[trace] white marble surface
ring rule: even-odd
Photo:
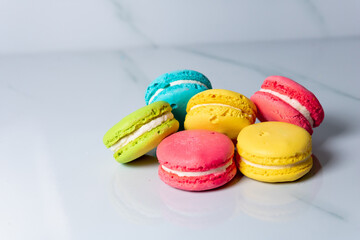
[[[47,51],[109,49],[142,46],[156,46],[230,42],[322,38],[332,38],[356,36],[360,36],[359,22],[360,0],[348,0],[344,1],[334,0],[236,0],[138,0],[35,0],[28,1],[20,0],[0,0],[0,54]]]
[[[30,54],[0,56],[0,239],[168,239],[264,239],[269,237],[281,239],[357,239],[360,234],[360,183],[358,150],[360,142],[360,85],[359,78],[360,38],[334,40],[284,41],[278,43],[226,44],[206,44],[181,47],[148,47],[129,50]],[[127,114],[144,105],[144,95],[147,84],[163,72],[185,68],[197,70],[208,76],[214,87],[237,91],[249,97],[258,89],[267,75],[279,74],[293,78],[314,92],[324,107],[326,116],[322,125],[313,132],[313,152],[315,156],[315,165],[312,172],[298,182],[283,184],[269,184],[257,182],[239,175],[229,184],[217,190],[198,193],[185,192],[173,189],[160,181],[157,175],[158,165],[153,153],[129,164],[119,165],[102,143],[102,137],[109,128]]]

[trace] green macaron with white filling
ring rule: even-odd
[[[103,137],[103,142],[107,148],[109,148],[114,154],[114,158],[121,163],[127,163],[145,154],[156,147],[164,138],[178,130],[179,126],[179,122],[176,120],[171,112],[172,108],[167,102],[162,101],[158,101],[141,108],[125,117],[110,129]]]

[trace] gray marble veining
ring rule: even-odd
[[[144,95],[148,84],[150,83],[151,79],[147,76],[146,75],[138,64],[124,51],[117,51],[121,61],[121,65],[120,66],[129,77],[129,79],[135,83],[139,89],[139,91],[144,91]]]
[[[260,64],[256,64],[248,62],[236,60],[231,57],[224,57],[213,54],[208,52],[187,47],[178,47],[177,49],[201,56],[207,58],[213,59],[214,61],[218,61],[230,64],[253,71],[263,76],[264,78],[271,75],[284,75],[285,74],[293,76],[297,79],[301,79],[305,81],[313,83],[318,86],[332,92],[351,99],[353,100],[360,101],[360,97],[354,96],[346,92],[342,91],[337,88],[334,88],[326,84],[316,80],[308,76],[283,67],[284,66],[276,66],[271,68]]]
[[[318,3],[315,3],[314,0],[306,0],[304,1],[300,1],[304,6],[312,19],[314,19],[313,23],[317,26],[318,30],[318,32],[322,34],[322,37],[328,37],[329,35],[329,31],[327,25],[327,23],[323,15],[318,7]]]
[[[186,47],[178,47],[177,49],[201,56],[207,58],[209,58],[213,60],[218,61],[237,66],[243,68],[247,70],[253,71],[263,76],[264,77],[271,75],[275,75],[277,72],[277,70],[268,68],[264,66],[254,64],[236,60],[229,58],[218,56],[207,52],[194,49]]]
[[[306,39],[353,36],[360,36],[360,31],[358,27],[359,17],[359,2],[355,0],[343,1],[309,0],[288,1],[278,0],[269,1],[265,0],[252,1],[248,0],[237,1],[197,0],[192,2],[175,0],[170,2],[165,0],[142,1],[124,0],[78,0],[73,2],[61,1],[51,4],[44,0],[37,0],[20,4],[16,1],[8,1],[1,5],[3,14],[0,15],[0,54],[25,53],[41,51],[60,51],[98,49],[125,49],[129,47],[140,46],[154,47],[194,44],[228,42],[238,42]]]
[[[297,200],[298,200],[308,205],[321,212],[339,220],[342,221],[346,222],[346,219],[344,217],[337,213],[330,210],[326,209],[323,207],[307,200],[301,197],[295,196]]]
[[[142,40],[147,43],[146,45],[156,48],[157,44],[147,35],[135,24],[130,11],[129,10],[125,5],[125,3],[121,0],[110,0],[115,8],[117,12],[117,16],[118,16],[120,20],[127,24],[132,31],[138,35]]]

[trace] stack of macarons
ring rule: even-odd
[[[202,191],[219,187],[229,182],[236,174],[238,168],[246,177],[265,182],[280,182],[295,181],[309,172],[312,166],[312,151],[311,136],[314,127],[318,127],[324,118],[324,110],[313,93],[291,79],[280,76],[271,76],[266,78],[259,91],[249,98],[239,93],[223,89],[212,89],[212,85],[206,76],[199,72],[191,70],[180,70],[164,74],[155,79],[148,87],[145,96],[146,106],[135,111],[124,118],[109,130],[105,135],[103,139],[104,144],[114,152],[114,158],[121,163],[126,163],[136,159],[157,147],[156,153],[159,163],[158,173],[161,180],[172,187],[189,191]],[[262,123],[255,123],[257,117]]]

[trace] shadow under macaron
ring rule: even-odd
[[[146,154],[130,162],[122,164],[124,165],[122,166],[134,168],[137,167],[150,167],[156,165],[158,165],[158,161],[156,157]]]
[[[334,151],[332,147],[329,146],[329,142],[334,138],[345,134],[349,131],[350,127],[347,123],[343,122],[343,119],[333,115],[327,115],[324,119],[323,123],[319,127],[314,129],[314,134],[312,135],[313,153],[317,155],[318,160],[321,164],[322,167],[326,168],[337,165],[340,162],[335,160],[340,158],[337,156],[337,152]]]

